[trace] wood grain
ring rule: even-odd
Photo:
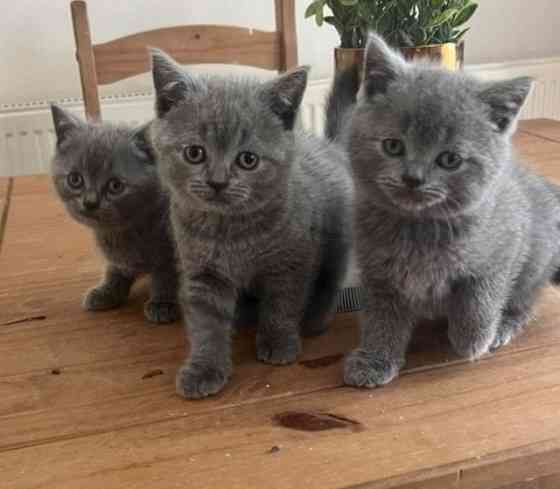
[[[246,328],[234,341],[235,376],[222,395],[200,402],[188,402],[174,395],[173,375],[188,349],[180,324],[149,328],[142,315],[142,302],[148,297],[146,283],[139,283],[125,308],[104,313],[85,313],[80,306],[81,294],[99,278],[103,260],[95,253],[88,230],[70,220],[50,189],[47,177],[22,177],[15,180],[4,245],[0,258],[0,465],[2,488],[135,488],[166,489],[172,487],[290,488],[513,489],[557,489],[560,485],[560,329],[560,291],[549,287],[543,294],[532,325],[512,345],[473,364],[453,356],[446,338],[445,324],[429,323],[418,328],[406,369],[397,381],[380,390],[362,391],[341,387],[342,356],[357,342],[357,314],[338,315],[328,335],[306,341],[300,362],[285,368],[264,365],[255,360],[254,331]],[[551,135],[560,123],[542,122],[543,137],[530,124],[522,123],[514,141],[520,153],[535,169],[560,183],[560,146]],[[284,413],[291,413],[287,419],[330,419],[335,429],[309,432],[292,429],[278,423]],[[0,180],[0,200],[5,193],[7,180]]]
[[[505,452],[513,458],[529,445],[544,446],[548,440],[560,438],[560,361],[556,347],[441,370],[437,373],[425,372],[403,377],[389,387],[371,392],[336,388],[305,395],[264,400],[254,405],[237,406],[129,428],[3,452],[0,462],[5,487],[54,487],[58,488],[129,487],[171,487],[179,481],[187,481],[191,488],[215,487],[228,480],[228,487],[323,488],[350,487],[393,478],[388,487],[398,487],[399,479],[408,473],[433,467],[454,465],[458,469],[463,463]],[[345,429],[311,433],[279,427],[274,423],[275,415],[290,410],[330,413],[359,422],[361,430]],[[504,370],[517,374],[501,382],[491,381]],[[533,477],[541,475],[537,465],[526,470]],[[21,472],[29,474],[23,484],[18,484]],[[273,446],[279,447],[278,453],[268,453]]]
[[[298,65],[297,35],[296,31],[295,12],[295,0],[275,0],[276,29],[280,38],[280,48],[282,56],[278,67],[279,71],[286,71],[295,67]]]
[[[550,123],[550,120],[544,119],[535,119],[533,120],[523,121],[520,127],[520,131],[535,135],[541,138],[548,139],[556,142],[560,142],[560,128],[558,125]]]
[[[94,120],[101,120],[101,116],[95,55],[93,50],[91,33],[87,11],[87,5],[85,1],[81,0],[73,0],[71,3],[71,12],[76,50],[76,56],[79,68],[82,91],[86,114],[89,119]]]
[[[87,3],[83,0],[72,0],[71,11],[83,97],[87,116],[92,119],[101,119],[98,86],[112,83],[147,72],[151,69],[148,47],[156,47],[164,50],[182,64],[200,64],[204,63],[244,65],[273,70],[284,71],[297,66],[297,37],[295,19],[295,0],[275,0],[276,31],[265,31],[235,26],[219,25],[204,25],[176,26],[135,33],[99,44],[93,43],[87,11]]]
[[[149,71],[151,66],[147,47],[157,47],[168,53],[181,64],[200,64],[205,63],[246,65],[273,70],[280,66],[280,46],[279,35],[275,32],[268,32],[232,26],[200,25],[171,27],[139,33],[94,46],[98,82],[102,85],[111,83]]]
[[[10,207],[14,181],[13,177],[8,178],[4,179],[0,182],[0,256],[1,253],[5,237],[8,218]]]

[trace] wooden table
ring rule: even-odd
[[[128,306],[108,313],[85,313],[80,306],[81,294],[100,277],[100,263],[86,230],[69,219],[52,193],[46,177],[17,177],[10,200],[7,180],[0,180],[0,206],[11,200],[0,261],[0,485],[1,489],[215,488],[312,488],[556,489],[560,488],[560,293],[550,288],[543,295],[533,327],[509,347],[472,365],[452,355],[443,330],[435,326],[421,331],[401,378],[384,388],[366,392],[341,386],[342,357],[357,341],[356,315],[339,315],[328,335],[305,342],[301,362],[289,367],[272,367],[256,362],[251,331],[235,340],[235,376],[221,396],[202,401],[188,402],[174,395],[174,374],[185,353],[182,325],[148,327],[143,318],[141,305],[147,294],[144,284],[136,288]],[[545,174],[560,182],[560,122],[535,121],[523,123],[515,139],[520,152]]]

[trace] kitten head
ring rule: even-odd
[[[133,220],[143,217],[142,209],[147,209],[146,202],[152,202],[157,192],[158,186],[157,175],[152,152],[147,139],[147,125],[137,129],[98,123],[87,123],[53,104],[51,108],[57,141],[55,155],[52,162],[52,174],[56,190],[69,212],[77,221],[95,228],[126,227],[132,224]]]
[[[408,63],[379,37],[372,35],[367,47],[364,65],[364,79],[358,104],[352,118],[349,146],[352,162],[359,187],[378,205],[405,215],[446,216],[467,212],[481,202],[495,180],[510,162],[511,135],[514,131],[519,112],[530,90],[532,80],[523,78],[500,82],[481,82],[463,73],[449,71],[424,63]]]
[[[193,78],[163,52],[154,50],[152,55],[157,117],[151,128],[151,135],[158,157],[162,179],[181,203],[193,208],[225,214],[250,213],[265,206],[284,192],[291,165],[294,142],[293,127],[306,86],[307,68],[300,68],[264,83],[247,80],[211,78]]]

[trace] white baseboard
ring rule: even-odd
[[[4,106],[0,107],[0,176],[34,174],[47,172],[54,145],[54,136],[51,118],[47,100],[22,105]],[[551,118],[560,119],[560,58],[549,59],[534,60],[507,63],[467,66],[467,70],[485,79],[500,79],[519,76],[531,76],[537,81],[523,112],[522,119]],[[153,113],[153,99],[150,93],[139,93],[113,96],[104,98],[102,111],[105,120],[138,123],[149,120]],[[302,120],[304,126],[318,134],[322,134],[324,123],[324,104],[331,79],[311,81],[303,103]],[[64,100],[58,103],[83,117],[82,100]]]

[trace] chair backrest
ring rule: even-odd
[[[101,119],[98,85],[108,84],[150,71],[150,63],[146,47],[150,46],[160,48],[175,58],[180,64],[201,64],[205,63],[236,64],[280,71],[285,71],[297,65],[297,44],[294,0],[275,0],[276,31],[265,31],[231,26],[205,25],[176,26],[137,33],[100,44],[93,44],[87,11],[87,3],[83,0],[73,0],[71,4],[71,11],[83,97],[87,116],[91,119]]]

